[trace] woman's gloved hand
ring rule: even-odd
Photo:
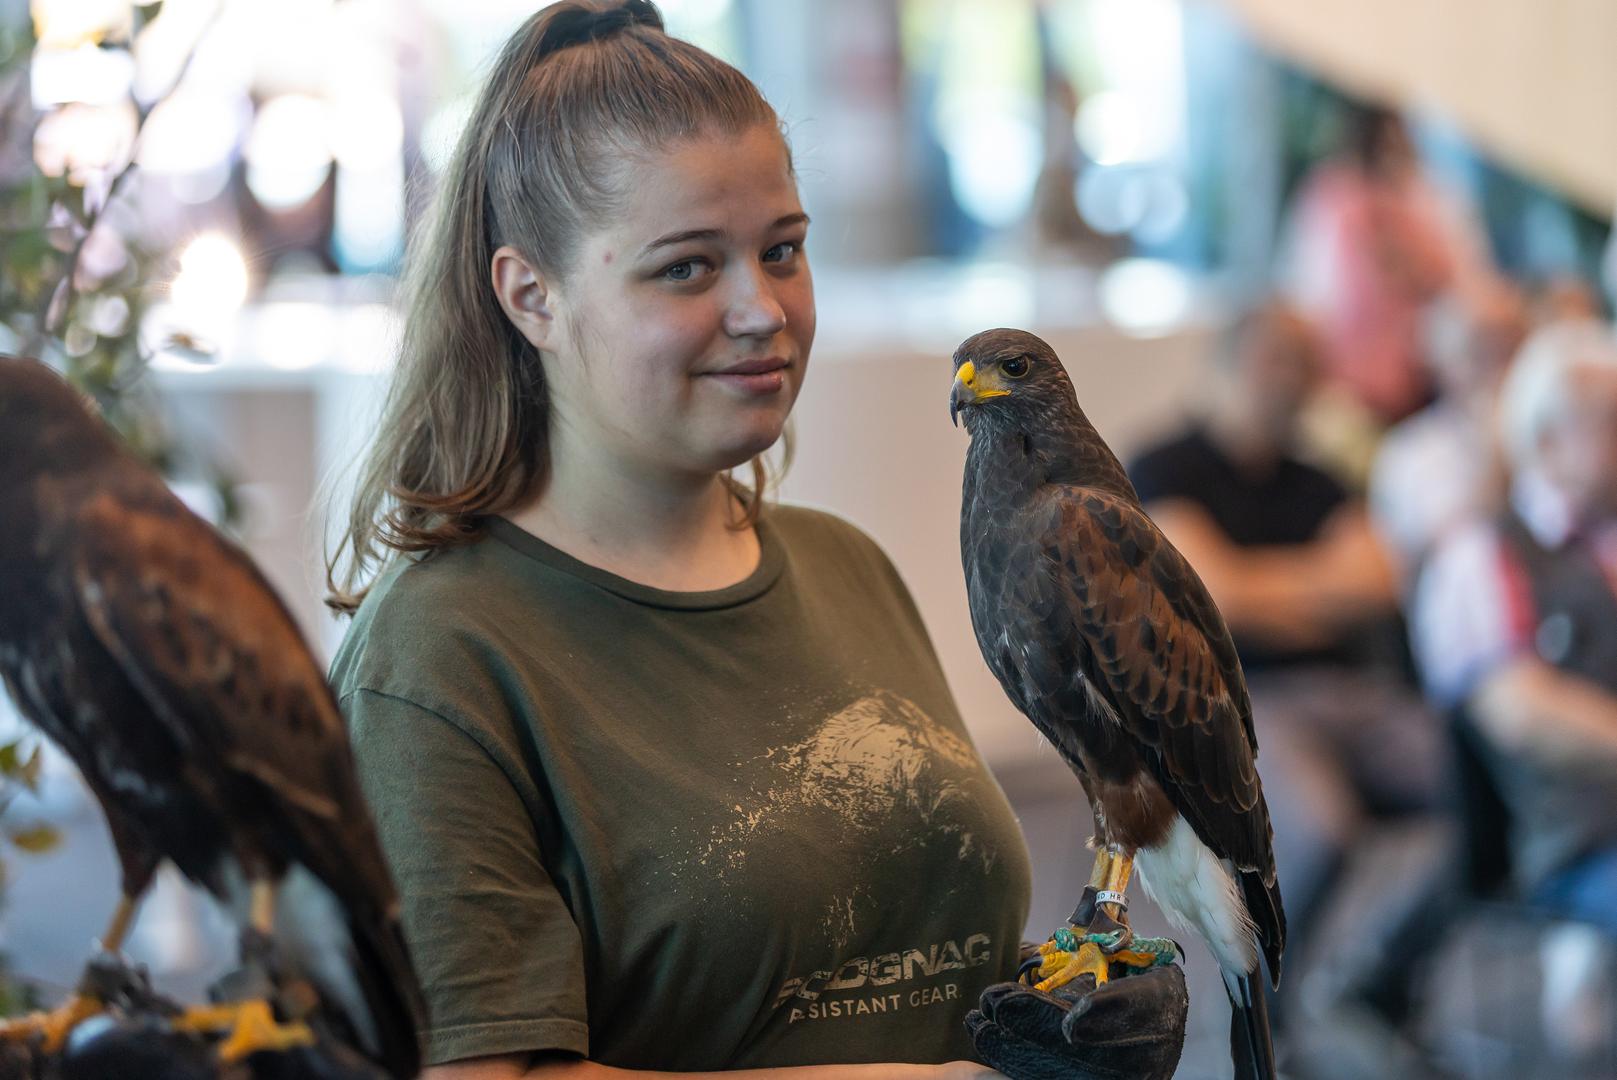
[[[1112,979],[1096,990],[1092,975],[1082,975],[1050,994],[1019,983],[998,983],[985,990],[965,1021],[980,1059],[1013,1080],[1170,1080],[1182,1053],[1188,1000],[1182,969],[1175,963]]]

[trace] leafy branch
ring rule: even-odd
[[[153,294],[151,285],[173,261],[173,253],[144,237],[133,204],[139,201],[138,153],[148,117],[183,82],[211,21],[201,29],[167,90],[148,101],[138,100],[131,86],[119,108],[133,117],[132,134],[116,159],[87,165],[70,160],[41,167],[39,149],[41,125],[91,107],[72,102],[42,110],[34,106],[30,78],[40,41],[25,4],[20,20],[0,23],[0,353],[32,356],[51,364],[96,402],[102,413],[139,457],[170,477],[181,470],[206,477],[217,492],[227,525],[236,518],[235,482],[215,462],[186,454],[169,432],[147,374],[152,355],[142,346],[141,327]],[[41,746],[32,736],[0,744],[0,854],[47,852],[60,841],[56,830],[44,823],[7,820],[18,795],[36,790],[41,778]],[[134,40],[163,10],[159,3],[131,4],[126,27],[91,35],[92,47],[131,56]],[[29,994],[6,978],[0,964],[0,1016],[30,1005]],[[5,887],[6,862],[0,857],[0,891]]]
[[[71,162],[57,174],[42,170],[34,153],[40,127],[53,112],[76,107],[73,102],[48,111],[35,110],[29,91],[29,71],[38,43],[33,24],[25,19],[20,26],[0,27],[0,211],[0,235],[6,238],[0,262],[0,351],[40,358],[62,370],[69,380],[90,396],[137,454],[167,475],[185,466],[209,476],[229,508],[231,481],[210,462],[185,459],[163,421],[155,398],[143,380],[152,356],[142,345],[141,326],[151,301],[151,283],[172,260],[172,253],[155,249],[141,234],[129,197],[138,197],[138,156],[149,115],[182,84],[197,50],[194,42],[167,90],[144,102],[129,91],[125,104],[134,117],[126,153],[97,167],[75,168]],[[132,5],[128,34],[95,41],[96,49],[128,53],[141,30],[160,15],[162,3]],[[211,22],[195,38],[200,43]]]

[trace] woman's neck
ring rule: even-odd
[[[708,591],[736,584],[754,572],[760,560],[760,545],[755,529],[738,530],[729,526],[741,510],[721,476],[694,477],[683,483],[666,475],[633,475],[568,463],[580,459],[557,456],[544,489],[535,500],[506,516],[517,526],[583,562],[644,585],[671,591]]]

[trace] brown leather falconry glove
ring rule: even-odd
[[[1183,1050],[1188,998],[1183,973],[1178,964],[1168,964],[1109,980],[1097,989],[1088,973],[1049,993],[1018,983],[999,983],[985,990],[965,1021],[980,1059],[1013,1080],[1170,1080]]]

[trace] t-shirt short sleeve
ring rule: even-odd
[[[1444,707],[1461,704],[1477,687],[1484,673],[1532,647],[1533,626],[1532,601],[1526,579],[1493,528],[1479,525],[1459,531],[1437,547],[1417,581],[1411,609],[1412,647],[1424,682],[1432,699]]]
[[[428,1064],[439,1064],[476,1056],[556,1050],[584,1054],[589,1051],[582,944],[578,928],[543,865],[532,818],[508,777],[474,737],[438,714],[402,698],[362,688],[342,698],[362,784],[401,896],[406,936],[429,1004]]]

